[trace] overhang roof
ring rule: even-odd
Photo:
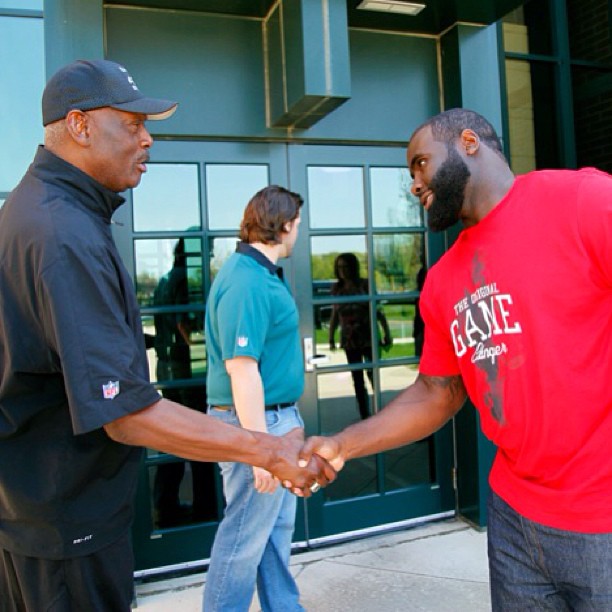
[[[525,0],[417,0],[426,6],[416,17],[394,13],[385,13],[356,9],[361,0],[346,0],[347,6],[349,27],[367,28],[398,31],[404,31],[434,35],[440,34],[458,22],[463,22],[488,25],[496,21],[525,2]],[[105,0],[106,6],[116,5],[153,8],[246,16],[264,19],[277,0]]]

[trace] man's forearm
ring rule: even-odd
[[[283,436],[275,436],[265,433],[251,431],[224,423],[217,419],[162,398],[159,402],[142,410],[109,423],[103,428],[110,437],[120,443],[151,448],[191,460],[216,462],[221,461],[242,462],[264,468],[280,480],[291,482],[295,490],[302,490],[305,496],[310,494],[308,488],[316,480],[323,485],[335,479],[335,473],[323,460],[313,457],[304,468],[298,465],[299,453],[303,444],[303,430],[296,429]]]
[[[166,399],[166,397],[149,407],[108,424],[105,428],[110,437],[121,443],[152,448],[167,453],[198,461],[237,461],[265,467],[273,463],[275,459],[276,446],[272,436],[253,432],[226,424],[219,420]]]
[[[466,395],[460,377],[437,378],[433,377],[419,377],[416,382],[401,393],[382,410],[372,417],[350,426],[334,436],[341,448],[343,459],[347,460],[389,450],[424,438],[436,431],[446,423],[463,405]]]
[[[257,362],[250,358],[241,357],[226,361],[226,368],[230,377],[233,401],[241,426],[250,430],[263,432],[267,431],[265,412],[264,388]]]

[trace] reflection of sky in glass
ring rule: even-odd
[[[410,192],[412,181],[407,168],[370,168],[370,177],[372,200],[372,214],[374,227],[422,226],[421,207],[417,199]]]
[[[206,164],[206,183],[209,224],[210,229],[221,229],[238,230],[244,210],[253,195],[269,184],[268,165],[246,165]]]
[[[210,263],[211,283],[221,267],[236,249],[237,237],[233,237],[229,238],[211,238],[210,259]]]
[[[160,302],[160,296],[154,297],[161,278],[172,270],[175,258],[174,251],[180,239],[174,238],[165,239],[147,239],[135,240],[134,245],[135,252],[136,286],[137,296],[140,306],[147,306],[167,302]],[[200,237],[184,238],[184,247],[187,285],[190,303],[203,303],[202,286],[202,254],[201,249],[202,243]]]
[[[363,171],[362,167],[322,167],[310,166],[308,170],[308,203],[310,211],[310,223],[312,228],[352,228],[365,226]]]
[[[135,242],[136,275],[147,275],[158,279],[171,269],[174,261],[174,250],[178,242],[177,238],[163,239],[137,240]],[[201,261],[201,243],[199,238],[186,239],[185,249],[188,254],[192,253]],[[193,258],[188,258],[188,263]]]
[[[140,185],[133,190],[134,231],[177,231],[200,228],[198,176],[198,167],[194,164],[148,164],[148,171],[143,177]]]
[[[6,16],[0,16],[0,60],[2,74],[0,89],[0,131],[3,145],[0,150],[0,192],[8,192],[17,185],[30,164],[37,145],[42,142],[43,132],[40,98],[45,84],[45,52],[43,19]],[[0,0],[0,8],[42,10],[42,0],[35,2],[20,0]]]

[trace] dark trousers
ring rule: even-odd
[[[612,533],[584,533],[559,530],[536,523],[519,514],[491,490],[488,503],[488,546],[492,608],[493,612],[527,612],[544,610],[558,612],[607,612],[612,610]]]
[[[90,555],[62,560],[41,559],[19,555],[0,549],[0,612],[129,612],[133,596],[133,556],[129,533],[116,542]]]
[[[369,395],[366,388],[364,374],[364,370],[352,370],[351,375],[361,418],[366,419],[370,415],[369,406]],[[372,347],[368,347],[345,349],[345,353],[349,364],[361,363],[372,360]],[[373,387],[373,374],[371,369],[367,369],[367,375]]]

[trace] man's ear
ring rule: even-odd
[[[82,111],[78,110],[72,110],[67,115],[64,120],[65,121],[66,129],[73,141],[82,146],[89,146],[91,126],[90,125],[90,117]]]
[[[473,130],[469,129],[464,129],[460,136],[460,145],[462,149],[464,149],[467,155],[474,155],[478,150],[480,146],[480,141],[479,137]]]

